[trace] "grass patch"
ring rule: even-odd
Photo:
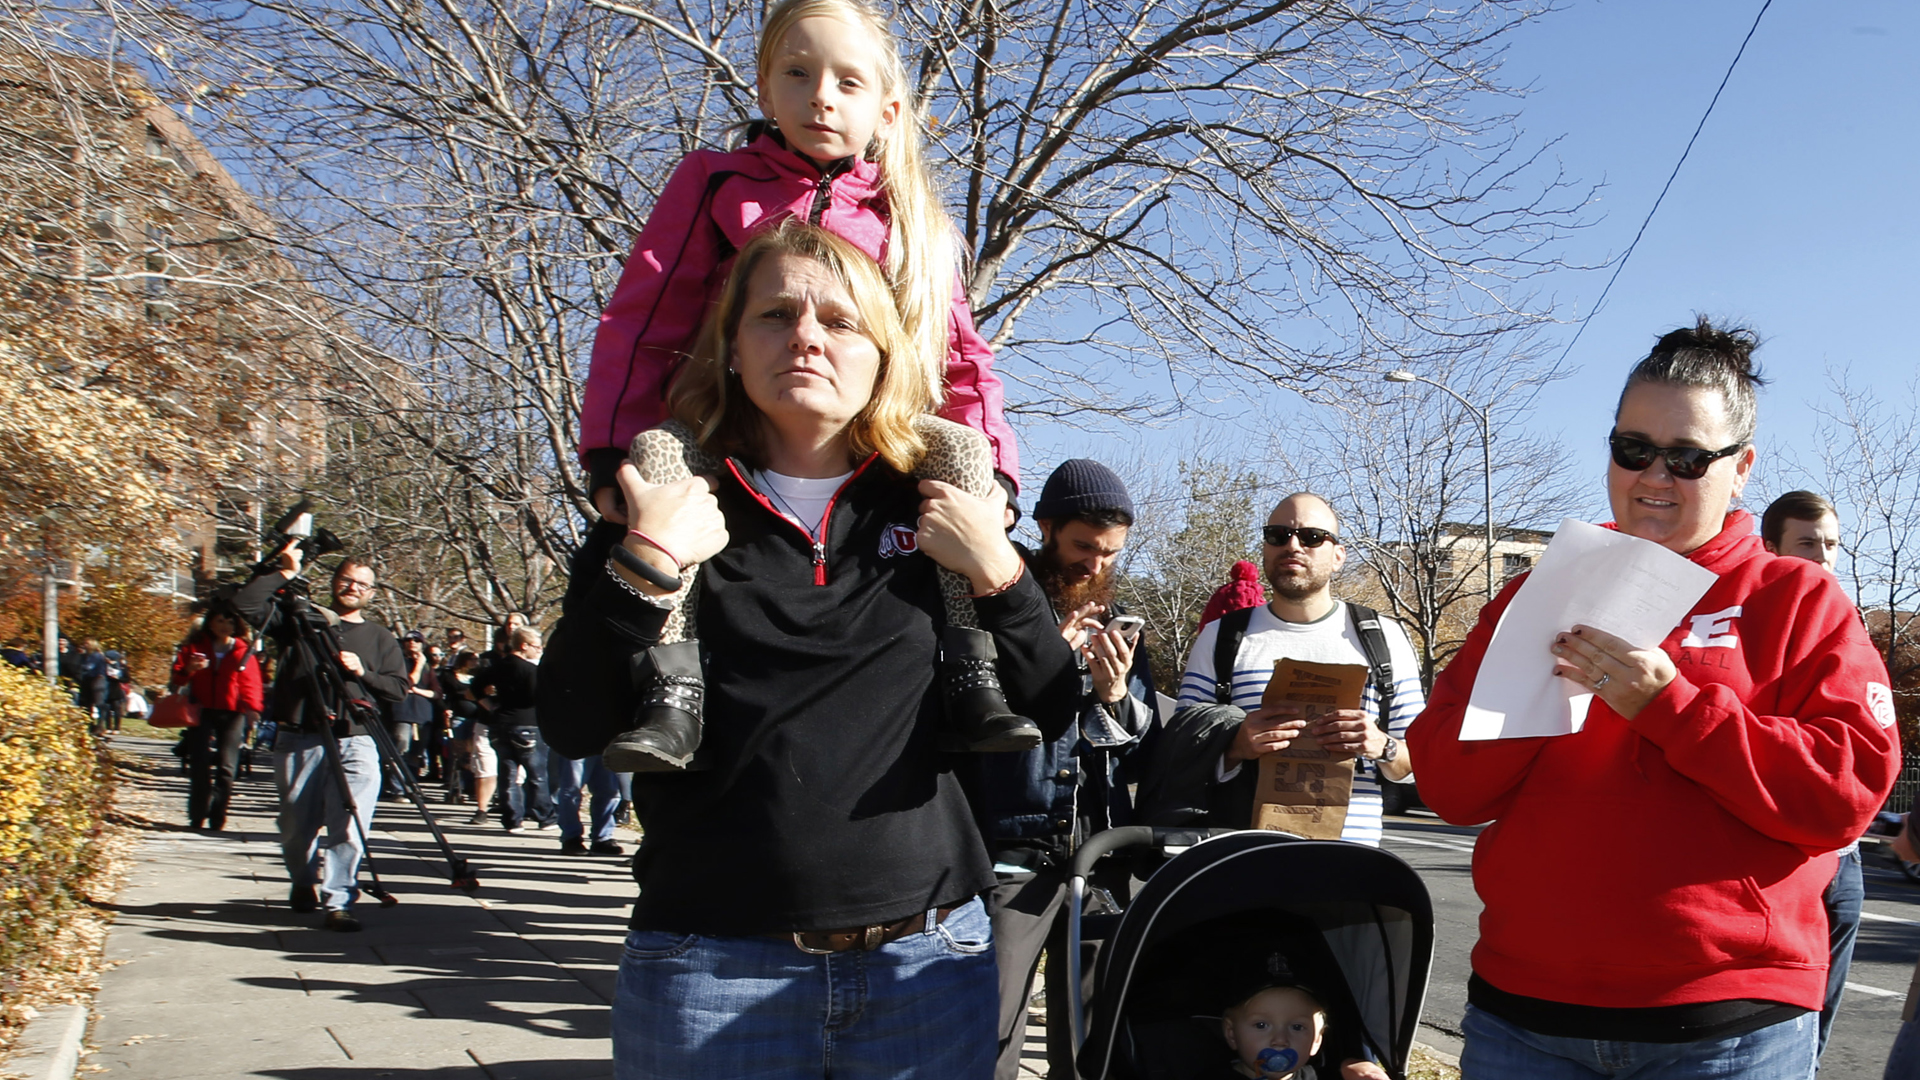
[[[122,727],[117,734],[133,737],[173,741],[178,741],[182,736],[185,729],[175,728],[156,728],[146,723],[143,719],[128,717],[123,720]]]
[[[1410,1055],[1408,1075],[1409,1080],[1460,1080],[1462,1075],[1459,1069],[1443,1062],[1425,1047],[1416,1046]]]

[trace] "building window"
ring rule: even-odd
[[[1510,579],[1530,570],[1533,562],[1532,557],[1528,555],[1508,553],[1502,555],[1502,571],[1504,579]]]

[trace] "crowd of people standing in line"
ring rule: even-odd
[[[1450,822],[1482,826],[1474,882],[1487,907],[1474,957],[1463,1069],[1470,1078],[1742,1075],[1802,1080],[1816,1070],[1844,909],[1844,857],[1889,792],[1900,761],[1887,674],[1831,574],[1768,549],[1736,502],[1756,460],[1754,338],[1705,321],[1663,336],[1627,377],[1609,436],[1607,487],[1616,529],[1704,566],[1719,582],[1664,643],[1629,642],[1584,625],[1537,643],[1540,661],[1587,703],[1585,729],[1559,739],[1467,740],[1459,729],[1489,637],[1519,582],[1493,601],[1426,701],[1400,628],[1326,591],[1345,558],[1338,509],[1308,492],[1281,501],[1260,536],[1273,601],[1215,621],[1189,658],[1170,723],[1135,724],[1135,652],[1116,623],[1082,624],[1075,578],[1006,543],[1004,518],[1020,479],[991,356],[974,327],[920,148],[922,127],[886,16],[855,0],[787,0],[766,14],[756,68],[764,122],[735,149],[693,151],[666,182],[603,316],[583,397],[581,447],[599,520],[576,560],[538,711],[549,740],[575,754],[625,743],[656,751],[664,765],[634,780],[645,834],[613,1012],[615,1075],[629,1079],[715,1074],[1012,1076],[1035,962],[1058,939],[1062,859],[1090,829],[1124,820],[1247,827],[1252,761],[1305,739],[1357,764],[1342,840],[1378,844],[1382,788],[1419,774],[1428,803]],[[1070,551],[1097,564],[1125,543],[1106,470],[1070,463],[1049,479],[1035,510],[1056,568]],[[1262,700],[1277,658],[1360,663],[1372,672],[1363,708],[1315,717]],[[951,753],[956,714],[981,701],[1033,721],[1019,752]],[[1269,1070],[1233,1013],[1227,1023],[1236,1076],[1377,1075],[1371,1054]],[[915,418],[934,411],[975,431],[1004,496],[968,481],[966,444]],[[978,626],[988,647],[962,655],[948,639],[956,625]],[[943,569],[972,606],[953,606]]]
[[[1470,1079],[1735,1076],[1803,1080],[1817,1070],[1858,918],[1856,842],[1890,791],[1900,760],[1889,680],[1857,614],[1817,559],[1828,533],[1761,526],[1736,505],[1757,460],[1755,339],[1704,320],[1664,335],[1627,375],[1607,440],[1606,488],[1616,529],[1710,570],[1716,583],[1663,642],[1634,642],[1582,625],[1530,644],[1585,707],[1585,727],[1558,738],[1464,739],[1461,727],[1495,629],[1526,577],[1509,582],[1428,692],[1404,629],[1331,591],[1346,556],[1339,508],[1309,491],[1280,500],[1257,535],[1271,597],[1229,588],[1187,659],[1173,716],[1161,719],[1140,628],[1114,601],[1112,575],[1137,509],[1111,468],[1080,458],[1055,468],[1032,505],[1041,546],[1015,545],[1020,469],[989,347],[972,322],[897,43],[884,14],[860,0],[785,0],[766,14],[755,72],[766,118],[732,151],[695,150],[666,182],[603,316],[582,401],[581,447],[597,518],[576,556],[551,650],[535,628],[512,623],[485,658],[366,622],[375,570],[353,558],[334,568],[330,601],[347,692],[387,710],[348,718],[337,740],[361,820],[345,813],[313,707],[317,668],[274,607],[301,564],[294,550],[232,598],[232,614],[289,651],[269,697],[291,905],[350,931],[361,843],[381,782],[367,723],[429,724],[415,760],[453,782],[470,773],[479,824],[491,797],[509,830],[577,820],[583,788],[605,809],[630,797],[644,832],[612,1015],[615,1074],[625,1080],[743,1075],[1014,1077],[1037,967],[1061,990],[1066,861],[1091,833],[1122,823],[1248,827],[1258,759],[1295,745],[1354,765],[1339,839],[1378,846],[1384,790],[1419,776],[1421,795],[1448,822],[1482,826],[1473,869],[1484,912],[1473,956],[1462,1069]],[[1211,1007],[1225,1038],[1193,1071],[1252,1079],[1383,1078],[1376,1047],[1351,1042],[1324,1061],[1316,994],[1280,981]],[[1262,694],[1279,658],[1366,667],[1362,707],[1314,714]],[[218,678],[246,666],[212,614],[177,670],[243,719],[253,698]],[[209,774],[189,812],[216,828],[222,817],[226,720],[199,736]],[[1065,1017],[1049,1026],[1051,1076],[1072,1075]],[[608,774],[599,753],[634,746],[635,775]],[[1254,1017],[1278,1000],[1300,1015],[1281,1026]]]

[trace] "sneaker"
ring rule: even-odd
[[[523,821],[515,824],[509,824],[505,826],[505,831],[509,833],[521,833],[531,831],[533,827],[527,822]]]
[[[299,913],[309,913],[318,909],[320,905],[316,889],[313,885],[302,885],[296,884],[291,887],[288,903],[293,911]]]
[[[493,820],[485,810],[481,811],[477,811],[467,820],[469,825],[479,826],[488,824]]]
[[[557,823],[554,821],[536,821],[532,823],[532,828],[538,831],[544,831],[550,829],[555,828]]]
[[[362,924],[348,910],[329,910],[322,924],[323,929],[336,932],[358,932],[362,930]]]
[[[583,839],[579,837],[571,837],[562,839],[560,847],[561,853],[565,855],[587,855],[589,850]]]
[[[619,856],[624,855],[624,847],[615,841],[607,840],[593,842],[590,849],[593,854],[600,855]]]

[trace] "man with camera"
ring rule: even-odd
[[[279,820],[283,856],[291,879],[290,906],[297,912],[311,912],[325,904],[325,929],[349,932],[362,929],[351,911],[363,849],[360,835],[369,827],[382,780],[378,751],[364,724],[381,722],[379,702],[396,703],[408,695],[410,684],[400,646],[390,631],[364,617],[377,583],[372,567],[354,558],[343,559],[332,574],[329,625],[340,651],[331,656],[313,656],[295,645],[302,637],[283,598],[301,568],[299,545],[291,545],[278,555],[278,568],[260,574],[233,596],[233,607],[283,648],[272,704],[272,716],[277,725],[275,777],[281,800]],[[327,712],[360,823],[357,830],[345,807],[328,753]],[[339,680],[327,669],[337,664]]]
[[[1033,514],[1042,536],[1041,550],[1025,554],[1029,568],[1046,592],[1062,634],[1080,656],[1083,682],[1076,720],[1059,739],[1022,754],[969,755],[960,772],[995,867],[998,884],[987,896],[1000,979],[999,1054],[995,1080],[1012,1080],[1019,1071],[1031,983],[1043,949],[1048,952],[1048,1001],[1067,1001],[1066,882],[1074,848],[1092,833],[1131,822],[1127,775],[1121,768],[1150,729],[1155,695],[1145,647],[1139,644],[1142,620],[1121,613],[1113,597],[1117,563],[1133,523],[1134,506],[1119,476],[1097,461],[1076,459],[1062,463],[1045,483]],[[1048,1053],[1052,1077],[1073,1075],[1065,1007],[1049,1011]]]

